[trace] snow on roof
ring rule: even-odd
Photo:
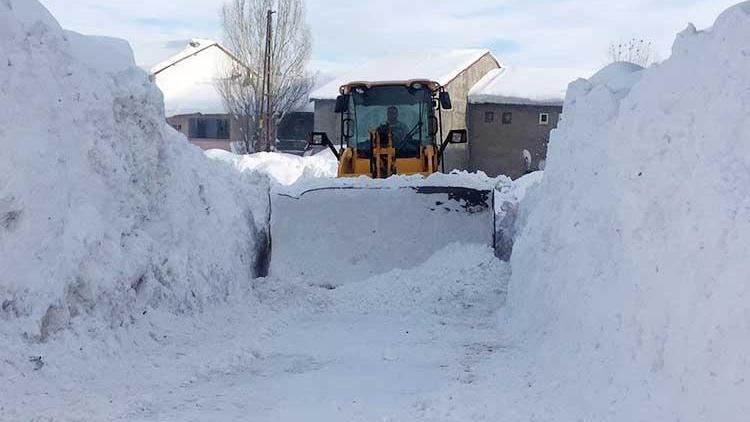
[[[213,46],[218,46],[218,42],[208,39],[193,38],[189,41],[188,45],[185,49],[173,56],[153,66],[150,71],[154,76],[167,68],[180,62]]]
[[[314,100],[335,99],[339,94],[339,88],[343,85],[355,81],[365,81],[369,82],[384,81],[400,81],[418,79],[426,79],[436,81],[442,85],[446,85],[462,72],[484,56],[492,53],[485,49],[464,49],[438,52],[403,53],[388,55],[368,62],[343,74],[312,92],[310,98]]]
[[[229,66],[232,60],[238,60],[215,41],[207,39],[192,39],[184,50],[164,61],[154,66],[151,70],[154,80],[164,94],[165,112],[167,116],[196,113],[212,114],[226,112],[221,96],[216,87],[216,81]]]
[[[299,105],[292,110],[294,112],[306,112],[310,113],[314,112],[314,103],[310,101],[305,101]]]
[[[469,103],[489,103],[531,105],[562,105],[564,100],[568,84],[580,76],[581,72],[575,69],[557,68],[505,68],[492,70],[479,81],[469,92]]]

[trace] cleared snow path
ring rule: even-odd
[[[495,312],[503,302],[509,270],[506,264],[495,259],[492,250],[482,246],[453,244],[413,270],[397,270],[363,281],[329,289],[304,280],[256,279],[245,298],[189,318],[156,314],[127,330],[117,331],[104,345],[85,334],[66,333],[49,344],[38,344],[38,352],[46,363],[42,369],[22,368],[23,375],[0,388],[0,396],[8,399],[2,411],[13,420],[118,420],[139,421],[238,420],[271,421],[433,420],[480,412],[499,397],[487,397],[483,407],[468,397],[453,402],[454,395],[480,397],[481,385],[497,381],[494,375],[479,368],[488,359],[500,360],[513,352],[500,343]]]
[[[216,372],[172,395],[153,397],[142,412],[136,412],[125,419],[170,421],[199,420],[244,420],[251,414],[254,421],[323,421],[380,420],[427,410],[425,399],[428,395],[457,382],[470,384],[476,377],[474,366],[482,356],[471,356],[475,350],[488,353],[499,346],[483,343],[494,334],[486,327],[477,327],[465,323],[451,324],[441,327],[424,327],[425,322],[381,314],[374,315],[320,315],[313,318],[303,317],[290,321],[289,329],[272,338],[257,351],[257,359],[244,368],[232,373]]]

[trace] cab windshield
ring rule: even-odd
[[[382,86],[384,87],[358,88],[352,90],[349,116],[352,120],[350,145],[357,150],[360,155],[368,155],[371,149],[369,134],[369,129],[378,130],[382,134],[391,133],[397,157],[411,157],[419,155],[420,147],[433,144],[429,132],[429,119],[432,113],[432,94],[427,87],[416,88],[403,86]]]

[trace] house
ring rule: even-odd
[[[164,96],[165,112],[168,122],[176,129],[184,134],[193,143],[205,149],[217,148],[229,151],[231,142],[241,139],[238,125],[231,121],[226,111],[220,94],[216,87],[216,81],[230,69],[233,62],[241,63],[234,55],[215,41],[206,39],[192,39],[183,51],[151,68],[151,78],[161,90]]]
[[[469,90],[488,72],[502,66],[489,50],[469,49],[437,52],[404,53],[389,55],[368,62],[343,74],[312,92],[310,98],[314,103],[314,125],[315,131],[327,132],[331,140],[340,140],[340,116],[334,113],[335,101],[341,86],[353,81],[398,81],[416,79],[431,79],[443,85],[450,94],[452,99],[453,109],[443,114],[443,122],[444,134],[453,129],[466,129],[466,120],[467,102]],[[468,168],[469,164],[468,148],[463,145],[448,148],[446,155],[446,170],[457,168],[462,169]]]
[[[544,169],[550,133],[557,125],[563,111],[563,102],[568,83],[575,79],[576,71],[568,69],[504,68],[489,71],[468,93],[468,115],[467,124],[470,135],[469,148],[469,170],[481,170],[491,176],[503,174],[515,179],[531,171]]]
[[[242,141],[242,125],[228,114],[216,85],[217,80],[225,76],[236,63],[243,64],[232,53],[215,41],[206,39],[192,39],[184,50],[167,60],[154,66],[151,70],[151,78],[161,90],[164,96],[166,120],[173,128],[182,133],[194,144],[204,149],[223,149],[231,152],[232,143]],[[295,110],[284,115],[277,130],[278,140],[276,148],[286,152],[302,154],[307,146],[307,135],[313,130],[313,114],[312,105]]]

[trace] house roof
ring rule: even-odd
[[[172,57],[153,66],[150,71],[151,75],[156,75],[169,68],[178,64],[183,61],[212,47],[216,47],[222,51],[236,62],[245,65],[237,57],[217,42],[209,39],[193,38],[189,42],[186,48]]]
[[[194,113],[223,113],[225,109],[221,96],[216,87],[216,80],[221,77],[220,73],[233,61],[242,64],[239,60],[216,41],[196,38],[190,40],[185,49],[166,60],[152,67],[151,73],[154,80],[164,94],[165,112],[167,116]]]
[[[433,80],[443,85],[447,85],[461,73],[483,57],[489,55],[497,62],[496,58],[487,49],[463,49],[458,50],[392,54],[370,61],[343,74],[312,92],[310,96],[310,100],[320,100],[335,99],[339,94],[340,87],[354,81],[372,82],[385,81],[401,81],[419,79]]]
[[[489,103],[500,104],[529,105],[563,105],[568,84],[579,77],[582,73],[576,69],[544,68],[512,68],[504,67],[500,69],[491,70],[469,91],[469,102],[477,104]]]

